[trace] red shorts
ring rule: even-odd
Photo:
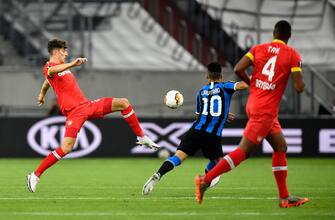
[[[111,107],[113,98],[99,98],[101,99],[94,100],[83,104],[76,107],[69,112],[66,117],[66,124],[65,137],[69,137],[76,138],[79,131],[86,120],[91,119],[102,118],[107,114],[111,113],[112,112]]]
[[[252,114],[250,115],[248,114],[249,119],[245,128],[244,132],[244,136],[248,138],[249,140],[258,145],[259,145],[266,136],[277,133],[281,132],[281,126],[278,120],[278,117],[267,114]]]

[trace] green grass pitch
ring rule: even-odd
[[[194,192],[194,174],[202,173],[207,160],[198,158],[189,158],[184,164],[165,176],[150,195],[145,197],[141,195],[142,186],[153,172],[157,170],[163,161],[159,159],[139,159],[135,158],[127,159],[112,159],[78,159],[64,160],[48,170],[42,178],[36,193],[30,193],[26,188],[25,175],[39,164],[40,159],[4,159],[0,160],[1,179],[0,183],[0,219],[13,220],[20,219],[25,220],[32,219],[36,220],[97,219],[153,219],[157,220],[176,219],[190,220],[237,219],[335,219],[335,159],[299,159],[289,158],[289,173],[288,182],[290,191],[296,195],[307,196],[312,200],[303,206],[297,208],[285,209],[278,208],[277,191],[271,169],[271,158],[259,158],[251,159],[243,163],[236,169],[222,178],[218,186],[208,191],[201,206],[196,203]]]

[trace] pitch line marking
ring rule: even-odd
[[[0,200],[89,200],[117,200],[115,201],[122,200],[141,200],[146,201],[144,200],[150,201],[155,200],[159,201],[160,200],[195,200],[195,197],[191,196],[175,197],[143,197],[139,196],[129,197],[111,197],[105,196],[107,197],[0,197]],[[219,200],[276,200],[279,198],[275,197],[245,197],[223,196],[207,196],[206,199]],[[311,199],[335,199],[335,196],[326,196],[324,197],[308,197]]]
[[[46,188],[51,189],[142,189],[142,188],[141,184],[140,186],[90,186],[66,186],[62,187],[56,186],[49,186]],[[257,187],[232,187],[216,186],[215,189],[226,190],[247,190],[274,189],[274,187],[261,187],[263,186]],[[298,191],[309,190],[326,191],[335,190],[335,187],[324,187],[320,188],[306,187],[296,187],[298,188],[291,187],[291,190],[300,190]],[[178,190],[185,190],[189,189],[194,190],[194,187],[180,186],[172,187],[174,186],[160,186],[159,189],[165,190],[169,190],[173,189]],[[27,186],[23,186],[19,185],[21,186],[9,186],[3,187],[5,186],[0,186],[0,189],[25,189],[26,187]]]
[[[335,216],[335,212],[323,213],[325,212],[311,213],[296,213],[274,212],[268,212],[270,213],[262,212],[208,212],[204,213],[198,212],[141,212],[137,213],[123,212],[4,212],[1,214],[5,215],[28,216],[206,216],[210,215],[215,216],[220,216],[218,215],[225,216],[229,215],[238,216],[284,216],[288,215],[293,216]]]

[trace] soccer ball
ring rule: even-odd
[[[157,157],[161,159],[165,159],[169,157],[170,157],[170,152],[166,149],[165,148],[160,150],[157,152]]]
[[[179,91],[175,90],[172,90],[168,92],[167,93],[164,97],[164,104],[168,107],[174,109],[178,108],[179,107],[183,104],[183,96]]]

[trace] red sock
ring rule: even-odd
[[[286,182],[287,172],[287,168],[286,153],[284,152],[273,152],[272,157],[272,168],[276,181],[279,193],[279,197],[281,198],[285,198],[289,195]]]
[[[138,136],[143,137],[144,135],[144,133],[141,127],[140,126],[138,119],[131,105],[129,105],[126,109],[121,112],[125,120],[129,125],[137,137]]]
[[[40,165],[35,172],[34,172],[36,176],[40,177],[46,169],[47,169],[57,162],[58,162],[58,160],[65,156],[65,155],[61,147],[59,147],[54,151],[50,152],[47,156],[41,163]]]
[[[205,182],[208,184],[210,184],[213,179],[218,176],[231,170],[237,166],[244,160],[246,159],[246,155],[244,151],[242,151],[240,147],[237,147],[236,149],[227,155],[212,169],[206,174],[205,178]]]

